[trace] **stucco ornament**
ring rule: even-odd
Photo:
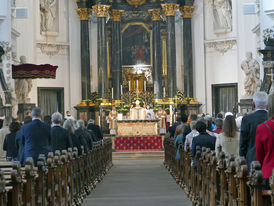
[[[251,52],[247,52],[246,55],[246,60],[242,61],[241,67],[245,74],[244,87],[246,96],[250,97],[257,91],[260,86],[260,66],[258,62],[254,59]]]

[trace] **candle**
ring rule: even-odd
[[[136,80],[136,89],[138,89],[138,80]]]
[[[121,96],[123,93],[123,87],[124,86],[120,85],[121,89]]]
[[[129,92],[131,89],[130,80],[129,83]]]
[[[112,99],[114,99],[114,92],[112,87]]]
[[[165,97],[165,86],[163,89],[163,97]]]
[[[172,125],[173,121],[173,116],[172,105],[170,105],[170,125]]]
[[[146,81],[144,81],[144,91],[146,91]]]

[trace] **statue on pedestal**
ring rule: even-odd
[[[108,116],[109,124],[110,134],[116,135],[117,126],[117,122],[118,112],[117,112],[115,107],[112,107],[112,111],[110,112]]]
[[[131,108],[130,111],[130,119],[133,120],[145,120],[146,118],[146,113],[145,109],[140,106],[140,103],[137,99],[136,103],[136,107]]]
[[[28,103],[30,102],[28,98],[28,96],[32,88],[32,79],[16,79],[15,82],[15,91],[18,101],[18,103]],[[26,58],[25,56],[21,56],[20,59],[20,64],[26,64]]]
[[[222,28],[232,28],[232,12],[231,1],[229,0],[214,0],[214,4],[218,18],[219,22],[219,26]]]
[[[163,107],[159,107],[159,109],[157,113],[156,112],[156,117],[160,120],[159,124],[160,124],[159,126],[160,130],[160,134],[165,134],[166,132],[166,120],[167,116],[166,112],[161,108]]]
[[[252,53],[251,52],[247,52],[246,55],[246,60],[243,61],[241,65],[242,70],[245,72],[245,79],[244,84],[245,92],[248,97],[252,97],[253,94],[257,92],[257,91],[260,86],[260,66],[258,62],[252,57]]]

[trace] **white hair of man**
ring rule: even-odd
[[[74,123],[70,120],[65,120],[64,125],[63,123],[63,128],[68,130],[70,132],[68,133],[74,134],[75,130],[73,124]]]
[[[90,119],[88,122],[88,124],[95,124],[95,120],[94,119]]]
[[[85,124],[84,120],[78,120],[77,123],[77,128],[85,129]]]
[[[266,92],[258,91],[260,92],[256,92],[253,96],[253,100],[255,107],[255,109],[265,109],[267,108],[268,100],[268,96]]]
[[[56,112],[52,114],[51,119],[54,124],[60,124],[61,123],[63,118],[61,113],[57,112]]]
[[[41,118],[42,116],[42,112],[40,108],[39,107],[35,107],[34,109],[33,107],[31,114],[33,118]]]

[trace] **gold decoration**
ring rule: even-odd
[[[111,11],[112,21],[121,21],[121,18],[124,14],[124,10],[112,9]]]
[[[80,20],[88,20],[89,19],[89,15],[90,15],[92,10],[87,8],[77,8],[76,11],[79,16],[80,16]]]
[[[175,16],[175,12],[178,8],[179,10],[179,4],[173,3],[165,3],[167,4],[163,4],[161,5],[167,17],[168,16]]]
[[[160,15],[161,17],[161,9],[159,8],[155,9],[149,9],[148,12],[151,16],[153,22],[154,21],[160,21],[161,20]]]
[[[108,99],[103,99],[102,103],[100,104],[103,106],[107,106],[112,105],[111,101],[110,103]]]
[[[136,7],[137,9],[137,7],[142,5],[146,3],[146,0],[126,0],[128,4]]]
[[[195,8],[195,6],[184,6],[180,8],[180,9],[183,14],[183,18],[192,18],[192,14]]]
[[[110,7],[110,5],[104,5],[98,4],[100,5],[95,5],[91,8],[96,12],[97,16],[98,17],[106,17],[108,16],[108,12]]]

